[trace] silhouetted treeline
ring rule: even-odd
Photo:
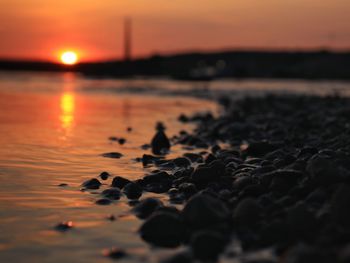
[[[67,67],[57,64],[37,62],[22,62],[6,61],[0,62],[0,69],[13,70],[34,70],[57,71],[68,70],[80,72],[92,77],[126,77],[138,75],[147,76],[169,76],[179,79],[197,80],[219,78],[294,78],[317,79],[350,79],[350,52],[330,52],[326,51],[304,52],[277,52],[255,51],[227,51],[229,52],[207,53],[192,53],[164,56],[154,56],[147,58],[130,61],[114,61],[94,63],[84,63],[74,66]]]

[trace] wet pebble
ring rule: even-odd
[[[108,249],[103,251],[103,255],[112,259],[117,260],[124,258],[128,256],[128,253],[124,250],[120,248],[116,247],[112,247],[114,248]]]
[[[223,251],[226,244],[226,241],[224,237],[217,232],[211,231],[199,231],[192,236],[190,241],[190,245],[192,249],[195,258],[205,261],[213,261],[217,260],[218,256]]]
[[[98,189],[101,185],[100,181],[98,179],[94,178],[87,180],[84,182],[83,181],[82,187],[86,188],[87,189]]]
[[[104,173],[103,171],[100,175],[100,178],[103,180],[107,180],[110,176],[110,174],[109,173],[104,171]]]
[[[127,179],[120,176],[117,176],[113,178],[111,186],[114,187],[116,187],[120,189],[123,189],[125,185],[126,185],[131,182],[131,181]]]
[[[126,185],[125,185],[123,189],[123,193],[130,199],[138,199],[142,194],[142,188],[138,184],[134,182],[131,182]]]
[[[165,247],[176,247],[180,245],[184,241],[186,233],[185,227],[179,216],[172,213],[164,212],[162,213],[156,213],[146,220],[142,225],[139,231],[140,235],[145,241],[150,243],[156,246]]]
[[[106,198],[102,198],[97,200],[94,202],[98,205],[107,205],[111,204],[111,200]]]
[[[106,198],[113,200],[119,200],[121,196],[121,192],[119,188],[108,188],[110,189],[106,189],[100,194]]]
[[[71,221],[65,221],[67,222],[62,222],[58,224],[55,226],[55,230],[62,232],[64,232],[70,230],[72,227],[73,229],[73,222]]]
[[[152,149],[152,153],[158,155],[162,155],[167,152],[169,151],[171,144],[170,146],[170,142],[164,131],[165,129],[162,123],[158,123],[156,129],[158,130],[152,139],[150,144]]]
[[[108,158],[113,158],[118,159],[122,157],[124,155],[118,152],[110,152],[108,153],[103,153],[102,156]]]
[[[160,200],[159,200],[155,198],[147,198],[143,200],[141,200],[137,205],[136,204],[132,210],[135,215],[139,218],[142,219],[144,219],[148,217],[155,211],[164,205],[163,204]]]
[[[211,225],[225,222],[229,218],[230,214],[229,210],[225,203],[218,199],[207,194],[198,193],[191,198],[189,200],[185,206],[182,212],[182,216],[185,222],[190,226],[194,228],[203,228]]]

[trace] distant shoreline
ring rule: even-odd
[[[185,53],[173,55],[157,55],[146,58],[124,61],[116,60],[96,62],[86,62],[71,66],[67,66],[57,63],[38,61],[0,59],[0,70],[15,71],[30,71],[63,72],[68,71],[81,73],[90,77],[103,78],[103,77],[114,78],[119,78],[137,76],[163,76],[171,77],[175,79],[192,80],[208,80],[224,78],[247,78],[294,79],[299,78],[301,79],[350,80],[350,52],[343,52],[323,51],[319,51],[231,51],[207,53]]]

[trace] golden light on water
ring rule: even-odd
[[[68,130],[72,125],[74,121],[75,100],[74,94],[70,92],[65,92],[61,95],[60,102],[60,106],[61,112],[60,117],[61,125],[63,129]]]

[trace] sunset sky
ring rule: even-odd
[[[122,57],[122,47],[123,17],[130,16],[133,22],[133,56],[145,56],[156,53],[172,53],[191,50],[216,50],[232,48],[302,49],[317,48],[350,49],[350,0],[214,0],[104,0],[100,1],[92,0],[0,0],[0,57],[49,60],[56,61],[59,53],[68,49],[77,51],[83,60],[100,60],[118,58]]]

